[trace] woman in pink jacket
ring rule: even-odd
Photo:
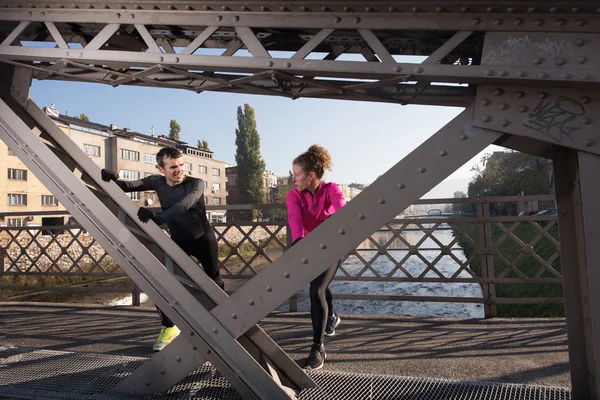
[[[288,223],[291,229],[293,244],[297,242],[346,204],[342,192],[336,183],[321,181],[325,170],[331,170],[332,163],[330,155],[327,150],[320,146],[314,144],[307,151],[296,158],[293,163],[293,181],[295,188],[288,193],[286,200],[288,215]],[[326,358],[324,347],[324,335],[333,336],[341,320],[333,310],[332,295],[328,287],[341,263],[337,262],[310,283],[311,318],[313,329],[313,344],[307,362],[307,368],[314,370],[321,368]]]

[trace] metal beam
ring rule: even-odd
[[[137,10],[133,6],[131,9],[103,10],[78,10],[33,8],[32,9],[10,8],[2,9],[2,19],[6,21],[44,21],[71,23],[121,23],[132,21],[138,24],[149,25],[158,25],[213,26],[216,22],[221,26],[267,28],[324,29],[412,30],[459,31],[473,30],[478,31],[514,31],[516,25],[521,32],[573,32],[577,33],[600,32],[600,17],[590,12],[574,18],[572,14],[556,13],[548,15],[537,15],[526,10],[506,14],[490,13],[486,11],[465,14],[459,11],[452,13],[415,13],[411,12],[399,13],[378,13],[360,12],[348,13],[316,12],[298,12],[294,13],[277,11],[259,12],[252,11],[238,12],[207,11]]]

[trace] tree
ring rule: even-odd
[[[263,184],[263,173],[265,169],[265,164],[260,154],[260,137],[257,130],[255,118],[255,110],[248,104],[244,104],[244,108],[238,106],[237,113],[238,128],[235,130],[236,136],[236,153],[235,158],[238,169],[238,185],[240,192],[240,199],[242,204],[251,204],[264,203],[266,199]],[[261,216],[259,210],[255,210],[252,214],[255,218]],[[250,218],[250,213],[243,215]]]
[[[534,155],[513,151],[507,152],[496,152],[492,154],[486,154],[481,161],[481,165],[473,168],[475,174],[470,183],[468,189],[468,197],[487,196],[517,196],[523,193],[527,195],[537,195],[550,194],[552,189],[551,180],[552,164],[546,159]],[[507,203],[493,204],[493,212],[497,214],[506,215],[510,214]]]
[[[198,139],[197,142],[197,147],[202,150],[210,151],[207,141]]]
[[[452,210],[453,214],[458,215],[465,214],[472,215],[476,212],[474,204],[466,203],[452,203]],[[453,195],[454,198],[468,198],[467,194],[462,191],[455,191]]]
[[[170,121],[170,129],[169,138],[175,140],[179,140],[180,138],[181,127],[174,118]]]
[[[292,188],[293,186],[293,174],[291,170],[289,170],[289,174],[287,180],[287,185],[291,186]]]
[[[89,118],[86,114],[82,113],[77,118],[83,121],[88,121],[89,123]]]

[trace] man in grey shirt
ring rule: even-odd
[[[172,238],[188,255],[196,257],[209,277],[224,290],[224,285],[219,271],[218,258],[218,247],[215,233],[207,217],[204,196],[204,181],[200,179],[186,176],[183,167],[183,155],[180,150],[174,147],[160,149],[156,156],[158,168],[162,175],[152,175],[136,181],[127,181],[119,180],[119,176],[115,172],[102,169],[102,179],[107,182],[113,180],[124,192],[144,191],[155,190],[161,203],[162,212],[155,215],[151,210],[141,207],[138,211],[138,216],[143,223],[151,219],[159,225],[166,223],[168,227]],[[166,315],[157,307],[163,326],[156,342],[153,347],[153,351],[160,351],[181,332]]]

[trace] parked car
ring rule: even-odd
[[[525,211],[520,213],[519,216],[528,216],[535,215],[539,212],[536,210],[527,210]]]
[[[546,209],[548,210],[543,210],[536,214],[539,216],[542,215],[547,215],[545,216],[552,215],[557,215],[557,209]]]

